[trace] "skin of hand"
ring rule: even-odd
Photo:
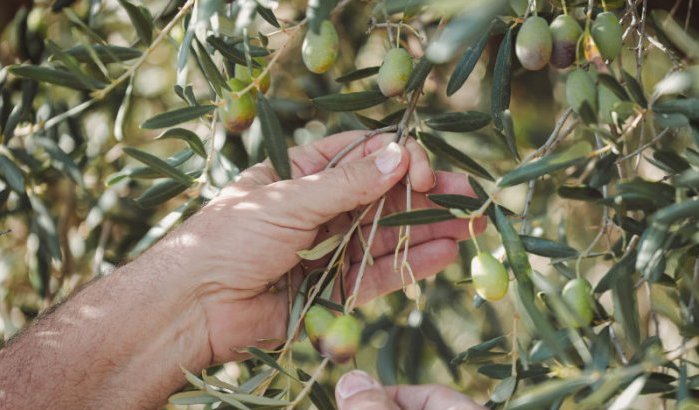
[[[395,135],[378,135],[348,153],[336,168],[324,170],[330,159],[366,131],[341,133],[288,151],[292,166],[292,180],[280,181],[268,161],[250,168],[209,203],[142,256],[81,290],[52,312],[43,316],[0,352],[0,408],[25,408],[49,405],[53,408],[81,408],[101,405],[107,400],[118,408],[153,408],[184,384],[181,366],[195,373],[212,364],[244,358],[247,346],[275,347],[283,343],[288,322],[288,288],[297,289],[305,274],[297,253],[331,235],[346,232],[353,218],[347,213],[387,195],[385,214],[404,210],[406,189],[401,181],[408,175],[412,186],[412,208],[430,207],[426,192],[474,195],[465,175],[432,171],[425,151],[411,138],[403,147],[391,142]],[[457,258],[457,241],[468,238],[468,221],[456,220],[412,227],[409,261],[417,279],[433,276]],[[358,298],[359,304],[402,287],[400,276],[392,267],[398,228],[379,228],[371,251],[375,263],[367,268]],[[352,242],[349,249],[344,277],[351,290],[362,254],[361,243]],[[373,218],[371,210],[361,228],[367,235]],[[484,230],[485,219],[475,221],[475,232]],[[306,269],[322,266],[323,260],[307,264]]]
[[[360,370],[354,370],[342,376],[336,386],[335,394],[338,407],[338,410],[481,410],[486,408],[474,403],[470,398],[444,386],[432,384],[415,386],[405,385],[383,387],[374,379],[366,373]]]

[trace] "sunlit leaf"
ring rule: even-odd
[[[172,178],[186,185],[192,184],[194,180],[182,171],[176,168],[171,166],[163,160],[149,153],[130,147],[125,147],[124,150],[125,153],[161,173],[163,176]]]
[[[203,158],[207,158],[207,155],[205,147],[201,139],[193,132],[187,129],[181,128],[171,128],[159,135],[156,139],[179,139],[187,143],[192,151],[193,152]]]

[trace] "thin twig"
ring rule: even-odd
[[[294,401],[289,404],[286,408],[286,410],[292,410],[296,406],[307,396],[316,380],[318,379],[329,362],[329,358],[325,358],[311,376],[309,380],[305,382],[304,388],[299,392]]]
[[[668,132],[669,132],[670,128],[666,128],[657,135],[657,136],[647,143],[643,145],[636,150],[629,154],[617,160],[616,163],[622,162],[640,153],[657,142]]]
[[[385,133],[390,132],[397,130],[397,125],[392,125],[370,131],[359,137],[336,154],[326,166],[325,169],[334,168],[347,154],[366,141],[370,139],[375,136]]]

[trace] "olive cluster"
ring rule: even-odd
[[[523,23],[517,36],[515,52],[520,62],[525,69],[532,70],[541,70],[548,64],[560,69],[567,68],[574,63],[581,47],[584,47],[585,55],[591,59],[599,55],[603,60],[613,61],[621,51],[623,42],[622,37],[623,31],[618,19],[613,12],[602,12],[588,25],[584,31],[576,19],[566,13],[555,17],[550,24],[543,18],[538,16],[528,17]]]
[[[358,349],[361,338],[362,331],[362,327],[359,321],[351,315],[342,315],[336,316],[327,309],[319,305],[313,305],[306,314],[304,320],[304,326],[306,333],[315,349],[324,357],[326,357],[338,364],[345,363],[352,359],[355,355]]]
[[[263,75],[265,60],[260,57],[254,60],[258,66],[250,68],[240,65],[235,65],[234,77],[227,82],[231,92],[225,94],[224,104],[219,109],[219,114],[227,130],[231,132],[240,132],[245,130],[250,127],[256,116],[256,100],[257,92],[266,93],[270,85],[270,77],[268,72]],[[255,86],[240,95],[240,92],[246,90],[254,82]]]
[[[503,264],[489,252],[479,252],[471,261],[471,276],[474,288],[479,297],[488,301],[496,301],[501,299],[507,294],[509,286],[509,276]],[[594,314],[594,300],[592,294],[592,289],[588,281],[583,278],[570,279],[563,288],[561,296],[568,308],[570,314],[569,325],[576,327],[585,327],[592,322]]]

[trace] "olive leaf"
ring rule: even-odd
[[[437,115],[426,120],[426,124],[433,129],[441,131],[458,132],[468,132],[475,131],[484,127],[492,121],[492,117],[486,113],[475,111],[468,111],[466,112],[450,112]]]
[[[493,83],[491,95],[491,111],[495,117],[495,124],[497,128],[502,129],[502,124],[499,118],[500,113],[509,108],[511,88],[512,43],[513,32],[514,28],[510,28],[506,33],[497,53],[493,74]]]
[[[377,74],[380,68],[379,66],[372,66],[355,70],[336,78],[335,81],[341,83],[346,83],[357,80],[363,79]]]
[[[419,139],[428,150],[447,159],[454,165],[463,169],[476,176],[492,181],[494,180],[491,174],[475,161],[465,154],[450,145],[442,139],[436,136],[427,133],[419,132],[418,135]]]
[[[356,111],[366,109],[382,103],[388,98],[378,91],[362,91],[358,92],[341,94],[334,94],[318,97],[311,100],[314,105],[319,108],[330,111]]]
[[[490,36],[490,30],[486,30],[482,35],[477,42],[466,51],[455,67],[447,85],[446,92],[447,96],[450,96],[460,89],[468,78],[475,67],[483,52]]]
[[[277,173],[281,179],[291,179],[291,167],[285,138],[279,120],[265,97],[259,94],[257,101],[257,111],[261,127],[265,149]]]
[[[155,129],[168,127],[196,119],[210,112],[215,109],[215,105],[202,105],[200,106],[185,107],[158,114],[145,121],[141,124],[141,128],[146,129]]]
[[[187,143],[192,151],[193,152],[203,158],[207,158],[207,155],[205,147],[202,141],[193,131],[182,128],[170,128],[155,138],[158,140],[167,139],[179,139]]]
[[[338,247],[342,241],[343,235],[338,233],[329,237],[316,245],[311,249],[298,251],[296,252],[299,257],[306,260],[318,260],[322,258],[327,255]]]
[[[395,226],[408,225],[427,224],[454,219],[456,218],[453,213],[445,209],[418,209],[420,210],[415,210],[396,213],[384,217],[378,222],[383,226]]]

